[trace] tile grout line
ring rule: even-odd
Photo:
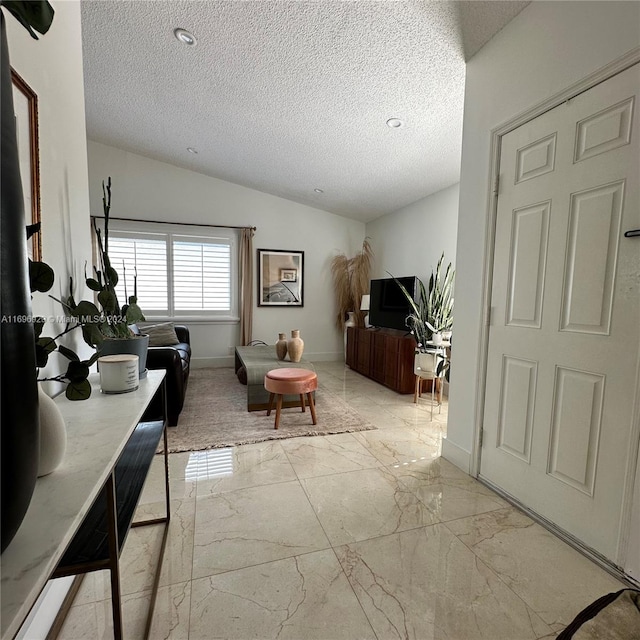
[[[298,477],[299,484],[315,516],[317,521],[325,536],[330,546],[330,549],[334,556],[347,583],[357,602],[375,637],[380,640],[378,635],[357,594],[354,589],[352,584],[345,572],[344,568],[338,557],[334,546],[318,515],[300,478]],[[285,455],[287,455],[287,459],[289,459],[286,449],[285,450]],[[330,474],[334,476],[339,474]],[[297,475],[295,468],[293,467],[296,474]]]

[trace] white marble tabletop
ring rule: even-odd
[[[49,475],[38,479],[27,513],[15,537],[0,558],[1,590],[1,639],[9,639],[14,637],[82,522],[150,401],[165,375],[165,371],[149,371],[137,391],[115,395],[101,394],[97,373],[90,377],[93,389],[91,397],[87,401],[71,402],[62,395],[55,399],[64,416],[67,428],[67,449],[61,466]]]

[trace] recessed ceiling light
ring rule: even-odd
[[[320,194],[325,192],[323,190],[319,188],[315,188],[314,191],[315,192]]]
[[[190,153],[194,154],[198,154],[198,152],[195,148],[191,147],[188,147],[187,150]]]
[[[400,119],[398,118],[391,118],[386,121],[387,126],[391,128],[400,128],[404,126],[404,122]]]
[[[174,33],[175,37],[181,42],[187,45],[196,45],[197,41],[194,35],[188,31],[184,29],[180,28],[175,28]]]

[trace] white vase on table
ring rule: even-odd
[[[303,353],[304,347],[304,342],[300,335],[300,330],[291,330],[291,337],[287,343],[287,352],[288,352],[290,361],[295,363],[300,362]]]
[[[282,361],[285,360],[287,354],[288,342],[285,333],[279,333],[279,337],[276,343],[276,351],[277,359]]]
[[[40,427],[40,456],[38,470],[38,478],[52,473],[62,462],[66,451],[67,440],[66,425],[63,416],[55,402],[42,389],[38,384]]]

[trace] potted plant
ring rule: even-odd
[[[429,282],[429,290],[426,303],[426,315],[433,332],[432,340],[437,344],[441,342],[441,337],[435,337],[438,335],[451,330],[453,323],[453,285],[455,273],[451,263],[449,263],[443,276],[442,269],[444,258],[444,251],[437,264],[435,272],[432,272]]]
[[[347,328],[355,326],[361,327],[365,326],[363,311],[360,311],[363,296],[369,291],[370,274],[373,257],[373,253],[367,237],[363,242],[361,251],[351,258],[343,254],[336,255],[331,262],[331,267],[337,304],[336,326],[343,331],[343,340],[345,357],[347,350]]]
[[[442,271],[444,256],[444,251],[430,277],[428,290],[418,278],[418,300],[416,301],[407,289],[391,274],[410,304],[413,311],[406,319],[406,324],[416,341],[416,354],[426,353],[428,349],[428,342],[432,341],[436,345],[438,341],[432,339],[444,331],[451,330],[453,323],[453,285],[455,272],[450,262],[443,275]],[[449,380],[449,358],[436,358],[436,375],[439,377],[443,375]],[[427,359],[422,358],[421,365],[427,366]],[[439,344],[443,343],[440,336]]]
[[[109,220],[111,205],[111,177],[107,181],[102,183],[103,193],[104,233],[93,219],[93,226],[96,242],[98,264],[93,266],[93,273],[91,277],[85,275],[86,287],[95,292],[96,303],[84,299],[76,304],[71,294],[66,301],[60,301],[81,326],[85,342],[96,349],[99,356],[124,353],[139,355],[139,373],[142,378],[146,372],[146,359],[149,337],[133,332],[130,326],[145,320],[143,313],[137,303],[137,275],[134,275],[134,291],[132,296],[128,296],[127,304],[120,306],[116,290],[119,279],[118,273],[112,265],[109,255]],[[74,286],[71,280],[71,291]]]
[[[339,329],[343,329],[348,318],[352,319],[356,326],[364,326],[363,314],[359,312],[361,304],[362,296],[368,292],[373,253],[367,237],[362,243],[362,249],[351,258],[347,258],[346,254],[338,254],[331,260],[331,267],[337,304],[336,325]]]

